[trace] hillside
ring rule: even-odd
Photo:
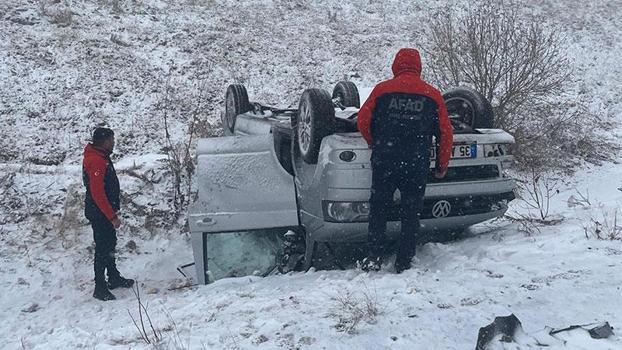
[[[181,349],[361,349],[474,349],[478,330],[499,315],[516,314],[530,335],[546,328],[609,321],[617,334],[622,326],[621,266],[622,239],[596,239],[594,220],[614,228],[613,217],[622,215],[622,159],[618,153],[600,166],[583,162],[574,174],[555,177],[559,193],[552,198],[551,213],[563,222],[525,234],[522,224],[503,219],[473,227],[462,240],[445,244],[427,244],[419,249],[415,268],[397,276],[387,269],[369,275],[357,270],[312,271],[278,276],[225,279],[207,286],[189,286],[175,268],[192,260],[188,234],[184,233],[184,218],[172,215],[171,175],[165,161],[170,148],[163,129],[165,111],[173,144],[183,144],[190,120],[199,120],[198,136],[220,135],[219,120],[227,83],[244,82],[252,99],[286,107],[296,106],[303,89],[314,86],[329,89],[342,78],[354,81],[360,86],[370,86],[390,76],[390,60],[400,47],[426,45],[426,19],[442,9],[449,1],[325,1],[143,0],[139,1],[87,0],[67,2],[22,0],[0,2],[0,287],[0,335],[5,349],[154,348],[141,339],[127,311],[137,316],[136,300],[131,291],[114,291],[119,300],[107,304],[93,300],[92,295],[92,236],[82,214],[81,152],[93,126],[104,123],[114,128],[119,139],[115,156],[123,190],[125,227],[119,232],[118,264],[125,275],[137,278],[152,320],[164,337],[160,348]],[[622,91],[618,77],[622,76],[622,1],[593,2],[528,0],[523,6],[563,28],[573,73],[567,93],[611,125],[601,136],[622,146]],[[597,342],[582,334],[571,334],[567,346],[557,344],[555,349],[622,349],[621,335]],[[519,199],[510,208],[512,216],[529,211]],[[578,192],[589,195],[590,203],[573,204]]]

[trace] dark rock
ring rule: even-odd
[[[492,323],[485,327],[480,328],[477,341],[476,350],[486,350],[489,344],[496,336],[501,335],[504,342],[512,342],[516,333],[522,329],[522,325],[519,319],[513,314],[503,317],[496,317]]]
[[[33,313],[39,310],[40,308],[40,306],[36,303],[31,303],[29,306],[21,310],[22,312],[27,313]]]
[[[136,245],[135,241],[131,240],[127,242],[126,247],[129,251],[135,251],[137,249],[137,245]]]
[[[589,333],[592,338],[597,339],[603,339],[608,338],[613,335],[614,335],[613,330],[613,329],[608,322],[603,323],[605,324],[600,325],[589,330]]]

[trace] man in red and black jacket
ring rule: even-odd
[[[387,209],[393,206],[393,200],[396,189],[400,190],[401,212],[401,230],[396,257],[395,268],[398,273],[408,268],[415,253],[416,237],[419,230],[419,218],[430,168],[430,150],[432,146],[432,137],[435,136],[440,149],[437,153],[435,174],[436,178],[443,178],[446,173],[453,143],[453,131],[442,95],[439,91],[421,79],[421,60],[418,50],[405,48],[398,51],[392,66],[394,78],[380,83],[374,88],[369,97],[360,109],[357,122],[359,131],[372,149],[371,163],[372,167],[372,179],[368,238],[369,250],[368,257],[364,259],[362,268],[367,271],[380,269],[382,253],[385,249],[386,241],[385,233],[388,216]]]
[[[120,226],[121,222],[117,215],[120,208],[120,188],[118,179],[110,157],[115,143],[113,130],[106,128],[96,128],[93,133],[92,143],[87,145],[84,150],[83,169],[83,181],[86,188],[85,207],[85,216],[89,220],[93,230],[95,245],[94,267],[95,277],[95,290],[93,296],[101,300],[113,300],[117,298],[108,290],[119,287],[130,288],[135,281],[122,277],[116,267],[114,254],[117,242],[116,231]],[[106,283],[105,270],[108,276],[108,280]]]

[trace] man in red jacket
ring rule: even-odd
[[[450,158],[453,141],[453,131],[442,95],[439,91],[421,79],[421,60],[418,50],[405,48],[398,52],[391,68],[395,78],[379,83],[374,89],[358,113],[358,129],[371,148],[372,182],[371,190],[368,240],[369,250],[368,257],[363,260],[362,268],[367,271],[381,269],[381,257],[386,245],[385,231],[388,218],[388,209],[394,205],[394,192],[399,188],[401,206],[400,210],[401,229],[396,256],[395,268],[397,273],[409,268],[412,258],[415,254],[416,237],[419,230],[419,218],[430,167],[430,150],[432,146],[432,136],[436,136],[436,141],[439,146],[435,164],[435,176],[440,179],[445,176]]]
[[[116,230],[121,226],[121,222],[117,215],[120,208],[120,188],[118,179],[110,157],[115,143],[113,130],[106,128],[96,128],[93,133],[92,143],[87,145],[84,150],[83,169],[83,181],[86,188],[85,207],[85,215],[92,227],[95,244],[94,269],[95,275],[95,290],[93,296],[102,301],[117,299],[109,290],[120,287],[129,288],[134,284],[134,280],[123,278],[116,267],[114,253],[117,241]],[[108,282],[105,278],[105,270],[108,276]]]

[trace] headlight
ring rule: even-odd
[[[369,202],[341,202],[323,201],[324,217],[327,222],[363,222],[368,221],[369,211]]]
[[[510,144],[484,144],[483,146],[484,156],[487,157],[497,157],[508,156],[512,155],[511,146]]]

